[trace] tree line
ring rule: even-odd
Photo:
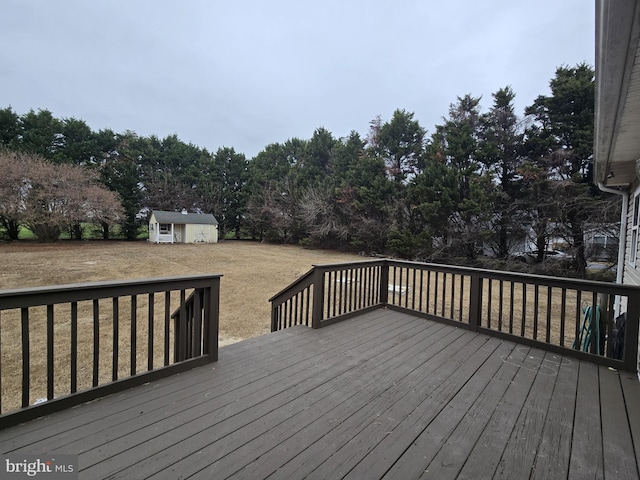
[[[602,194],[592,183],[594,108],[594,71],[589,65],[580,64],[573,67],[559,66],[549,84],[551,93],[538,96],[520,117],[514,110],[515,93],[509,85],[494,92],[489,110],[481,111],[481,99],[469,94],[459,97],[430,135],[411,112],[399,109],[386,121],[379,117],[372,120],[364,138],[356,130],[339,139],[322,126],[308,139],[292,138],[283,143],[271,143],[251,159],[227,146],[212,152],[181,140],[175,135],[141,137],[134,132],[92,131],[84,121],[72,118],[58,119],[45,109],[20,115],[8,107],[0,111],[0,143],[6,152],[27,154],[53,166],[69,165],[84,169],[94,188],[97,184],[115,195],[122,208],[112,207],[90,217],[100,224],[106,239],[116,223],[125,238],[135,238],[150,210],[188,210],[214,214],[218,218],[221,237],[249,238],[389,254],[420,260],[441,260],[459,256],[471,262],[484,251],[505,259],[529,239],[541,262],[552,238],[562,238],[571,257],[574,273],[584,277],[586,263],[585,230],[591,225],[603,225],[617,221],[618,201]],[[0,219],[7,235],[16,239],[16,224],[36,228],[35,222],[8,213],[0,185]],[[67,222],[76,238],[83,236],[77,216]]]

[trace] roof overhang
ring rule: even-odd
[[[596,38],[595,125],[594,151],[595,163],[594,182],[612,186],[625,186],[631,184],[636,178],[636,160],[640,159],[640,7],[635,0],[596,0]]]

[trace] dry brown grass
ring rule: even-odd
[[[6,289],[96,281],[147,278],[179,275],[221,273],[220,340],[222,344],[260,335],[270,331],[270,306],[268,299],[316,264],[363,260],[359,256],[340,252],[306,249],[296,246],[271,245],[250,242],[232,241],[206,245],[163,244],[159,245],[142,242],[62,242],[54,244],[22,243],[0,244],[0,289]]]

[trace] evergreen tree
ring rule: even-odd
[[[594,201],[600,194],[592,183],[593,133],[594,125],[594,70],[586,64],[580,64],[574,67],[561,67],[556,70],[555,76],[550,82],[551,95],[540,95],[525,112],[535,118],[536,124],[527,133],[541,153],[536,158],[541,169],[548,173],[555,209],[555,222],[563,227],[561,231],[572,249],[574,261],[573,269],[580,278],[586,275],[586,261],[584,236],[585,224],[597,215],[598,202]]]
[[[493,94],[493,106],[482,118],[482,132],[479,147],[479,157],[483,164],[486,172],[490,176],[495,187],[493,215],[491,219],[490,245],[494,253],[500,258],[507,258],[517,244],[527,237],[527,206],[523,202],[523,188],[520,170],[522,163],[522,151],[523,134],[521,130],[521,124],[516,116],[513,104],[515,94],[509,85]]]

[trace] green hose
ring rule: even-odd
[[[594,335],[596,339],[596,354],[600,356],[600,333],[599,329],[600,319],[600,309],[598,305],[594,307],[590,306],[584,308],[583,323],[580,329],[578,338],[574,341],[573,348],[575,349],[579,349],[585,352],[589,352],[591,341]]]

